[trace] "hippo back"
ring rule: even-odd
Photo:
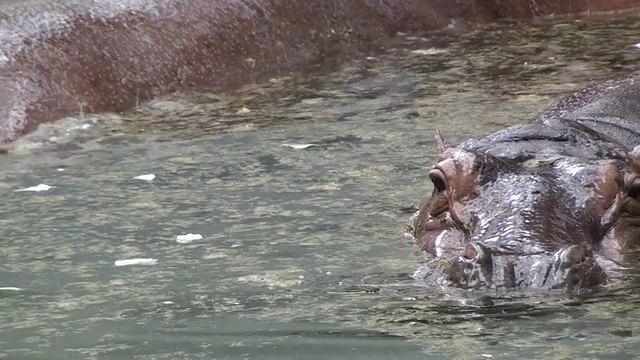
[[[630,149],[640,144],[640,71],[621,78],[615,79],[587,88],[561,100],[541,115],[537,120],[544,123],[560,120],[578,123],[623,146]]]

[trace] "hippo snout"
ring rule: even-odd
[[[545,287],[551,289],[565,289],[569,291],[576,291],[594,287],[606,283],[606,274],[588,247],[581,245],[574,245],[563,248],[554,253],[534,254],[516,254],[491,247],[481,242],[469,242],[459,256],[442,260],[440,268],[445,280],[452,285],[470,289],[489,288],[513,288],[533,286]]]
[[[494,261],[491,249],[485,245],[479,242],[470,242],[465,248],[462,255],[449,260],[444,261],[441,268],[446,276],[447,280],[459,286],[467,288],[474,288],[491,287],[493,284],[493,269]]]
[[[564,288],[571,291],[594,287],[605,283],[606,279],[606,275],[605,271],[596,260],[593,253],[589,247],[582,245],[574,245],[561,249],[554,254],[553,260],[549,266],[543,282],[543,286],[548,286],[555,289]]]

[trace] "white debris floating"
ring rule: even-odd
[[[20,291],[24,290],[24,289],[17,287],[0,287],[0,291]]]
[[[151,181],[157,177],[153,174],[145,174],[141,175],[134,177],[134,179],[146,181]]]
[[[422,55],[434,55],[444,53],[447,51],[443,49],[430,48],[428,49],[419,49],[411,51],[413,54]]]
[[[147,258],[134,258],[132,259],[116,260],[114,264],[116,265],[114,266],[122,266],[141,265],[156,265],[158,261],[157,259]]]
[[[244,106],[236,112],[238,113],[236,114],[244,114],[249,113],[252,111],[249,109],[245,106]]]
[[[54,187],[44,184],[40,184],[38,185],[26,188],[14,190],[17,192],[37,192],[46,191]]]
[[[313,144],[309,143],[310,144],[299,144],[289,143],[285,143],[282,145],[295,149],[304,149],[317,145]]]
[[[191,243],[192,241],[199,240],[203,239],[203,236],[201,234],[197,234],[187,233],[189,234],[179,235],[175,238],[177,242],[183,244]]]

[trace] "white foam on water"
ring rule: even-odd
[[[187,233],[189,234],[180,235],[176,236],[176,240],[178,243],[185,244],[190,243],[196,240],[200,240],[204,237],[200,234]]]
[[[23,291],[24,289],[17,287],[0,287],[0,291]]]
[[[285,143],[282,145],[288,147],[295,149],[304,149],[315,146],[317,145],[311,143],[303,144]]]
[[[146,181],[151,181],[155,179],[155,174],[145,174],[141,175],[134,177],[134,179]]]
[[[238,114],[244,114],[249,113],[252,111],[249,109],[245,106],[244,106],[238,110],[237,113]]]
[[[38,185],[21,189],[13,190],[16,192],[36,192],[47,191],[54,187],[44,184],[38,184]]]
[[[157,259],[149,258],[134,258],[132,259],[116,260],[114,263],[115,266],[124,266],[141,265],[145,265],[147,266],[152,265],[156,265],[158,261]]]
[[[439,54],[447,52],[447,51],[443,49],[430,48],[428,49],[419,49],[411,51],[411,53],[419,55],[432,55]]]

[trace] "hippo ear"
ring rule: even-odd
[[[449,146],[447,142],[444,139],[439,129],[435,129],[435,135],[436,147],[438,154],[442,154]]]
[[[436,129],[435,136],[437,155],[438,159],[440,160],[444,159],[447,155],[447,151],[452,148],[446,141],[443,137],[439,129]]]
[[[629,164],[635,172],[640,173],[640,144],[633,149],[633,150],[628,153],[628,158]]]

